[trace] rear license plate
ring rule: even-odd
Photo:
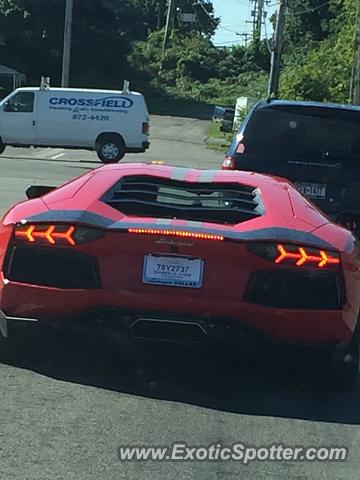
[[[326,184],[310,183],[297,182],[296,185],[300,192],[307,197],[313,199],[325,199],[326,197]]]
[[[201,288],[203,283],[203,276],[204,264],[203,260],[197,258],[193,259],[178,257],[171,257],[151,255],[146,255],[144,258],[143,283],[148,284],[152,284],[192,288]]]

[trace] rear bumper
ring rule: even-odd
[[[9,323],[14,323],[18,322],[23,323],[38,323],[38,319],[33,318],[19,317],[13,317],[6,315],[1,309],[0,311],[0,334],[5,338],[9,337],[8,336],[8,329]]]
[[[214,352],[246,356],[250,354],[252,358],[264,358],[267,362],[270,354],[279,354],[290,362],[294,355],[298,355],[302,358],[312,361],[314,354],[317,362],[322,358],[330,357],[320,357],[316,355],[334,355],[337,349],[350,346],[351,341],[331,343],[307,342],[300,342],[292,340],[283,340],[270,337],[241,323],[237,319],[223,318],[176,317],[170,314],[156,312],[125,311],[121,309],[107,308],[84,312],[76,316],[65,318],[60,322],[54,321],[48,322],[30,318],[10,317],[0,310],[0,323],[1,331],[6,333],[5,337],[13,338],[24,334],[24,329],[31,328],[32,334],[38,335],[42,339],[42,334],[54,330],[63,329],[70,335],[82,335],[86,332],[96,336],[100,333],[107,333],[112,336],[125,338],[131,341],[146,343],[146,348],[150,347],[150,342],[159,349],[162,345],[171,344],[171,348],[185,347],[204,352]]]
[[[241,337],[250,332],[258,336],[272,339],[283,342],[311,344],[323,344],[334,345],[340,342],[349,342],[355,329],[356,319],[352,309],[347,305],[340,311],[282,310],[259,306],[243,302],[221,301],[217,298],[212,299],[188,298],[185,291],[179,292],[165,287],[163,294],[154,296],[150,293],[140,295],[130,291],[99,290],[67,290],[44,287],[38,287],[10,282],[0,287],[0,307],[3,313],[1,317],[2,333],[6,332],[6,322],[23,320],[32,322],[37,321],[52,324],[63,324],[67,322],[77,322],[85,326],[92,323],[109,324],[113,328],[127,334],[133,334],[133,324],[140,318],[154,319],[159,322],[178,322],[196,324],[195,337],[203,329],[205,337],[211,337],[215,333],[219,338],[236,334]]]
[[[142,146],[140,147],[133,147],[135,148],[130,147],[126,149],[126,152],[129,153],[143,153],[148,149],[150,148],[150,142],[146,141],[147,142],[142,142]]]

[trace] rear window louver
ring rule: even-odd
[[[263,209],[258,189],[236,183],[203,183],[179,181],[151,176],[130,176],[122,178],[101,200],[110,206],[127,215],[195,221],[228,224],[234,224],[253,219],[262,215]]]

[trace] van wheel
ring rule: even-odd
[[[98,140],[96,148],[97,154],[100,160],[104,163],[117,163],[125,156],[126,150],[124,142],[121,137],[112,135],[102,137]]]
[[[0,155],[5,151],[6,147],[7,146],[0,141]]]

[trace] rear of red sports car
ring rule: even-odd
[[[0,228],[0,318],[2,333],[6,335],[11,324],[17,322],[45,322],[49,324],[72,322],[107,324],[119,332],[136,337],[175,341],[198,342],[227,338],[236,343],[245,338],[266,338],[282,342],[320,345],[343,349],[342,362],[357,363],[357,324],[360,302],[358,283],[360,279],[358,248],[351,233],[331,223],[285,180],[246,172],[203,171],[183,168],[134,164],[104,166],[42,196],[17,205],[5,215]]]

